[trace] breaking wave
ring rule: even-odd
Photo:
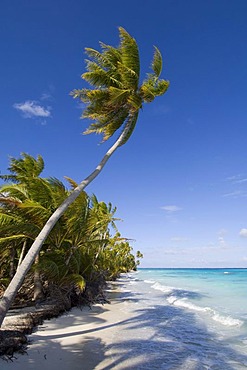
[[[153,289],[161,291],[165,294],[167,302],[171,305],[184,308],[193,311],[204,313],[208,315],[215,321],[225,326],[232,327],[241,327],[244,323],[243,321],[232,317],[229,315],[225,315],[208,306],[200,306],[192,302],[189,298],[196,298],[198,292],[188,291],[168,286],[163,285],[157,282],[155,282],[152,286]],[[148,282],[152,284],[151,280]]]

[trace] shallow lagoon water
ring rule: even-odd
[[[140,358],[140,367],[136,362],[135,369],[176,369],[201,370],[206,369],[223,370],[247,369],[247,269],[140,269],[137,273],[129,274],[127,280],[122,279],[125,303],[124,310],[129,312],[132,317],[126,326],[115,336],[114,341],[123,347],[126,352],[126,358]],[[113,346],[113,351],[118,349]]]

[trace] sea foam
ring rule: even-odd
[[[166,299],[169,304],[191,310],[203,313],[209,314],[212,319],[217,322],[223,325],[231,327],[235,326],[238,327],[242,326],[244,322],[238,319],[236,319],[228,315],[221,314],[212,308],[207,306],[200,306],[193,303],[187,298],[180,298],[181,295],[185,294],[185,290],[175,288],[170,286],[166,286],[159,283],[160,282],[155,282],[152,286],[153,289],[159,290],[166,294]],[[188,294],[195,293],[195,292],[188,293]]]

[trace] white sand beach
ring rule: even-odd
[[[131,368],[124,362],[115,366],[114,364],[119,355],[111,353],[110,348],[111,343],[114,342],[114,335],[121,330],[121,325],[129,318],[130,314],[124,310],[125,300],[121,298],[122,293],[118,291],[122,282],[118,282],[112,285],[112,289],[108,291],[108,296],[112,303],[103,305],[99,304],[95,305],[91,308],[83,306],[82,310],[75,308],[60,317],[45,321],[33,334],[29,336],[30,344],[27,349],[27,353],[23,355],[17,353],[12,361],[5,361],[0,358],[0,370],[26,370],[30,369],[41,370],[49,369],[56,370],[65,370],[69,369],[73,370],[112,369],[120,369]]]
[[[161,370],[204,370],[213,369],[244,370],[247,366],[246,343],[246,333],[245,326],[226,326],[219,322],[214,320],[207,311],[198,311],[186,307],[180,307],[174,299],[174,294],[178,294],[176,299],[181,303],[188,303],[184,297],[189,297],[190,292],[192,301],[199,293],[174,288],[172,297],[170,292],[171,287],[164,285],[153,285],[152,280],[143,280],[139,278],[141,273],[124,275],[106,292],[112,304],[97,304],[91,308],[85,307],[81,310],[77,308],[57,318],[45,322],[29,337],[30,343],[25,354],[16,354],[12,362],[0,359],[0,370],[108,370],[112,369],[119,370]],[[173,298],[173,302],[168,302],[169,298]],[[153,276],[147,272],[149,279]]]

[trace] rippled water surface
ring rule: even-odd
[[[136,361],[134,369],[180,369],[199,370],[207,369],[222,370],[247,369],[247,269],[141,269],[136,273],[120,278],[125,301],[124,310],[129,312],[131,317],[127,325],[115,337],[116,349],[113,345],[112,351],[126,351],[126,370],[128,366],[128,358],[135,357]],[[122,348],[117,349],[117,342]],[[137,364],[140,357],[140,365]]]

